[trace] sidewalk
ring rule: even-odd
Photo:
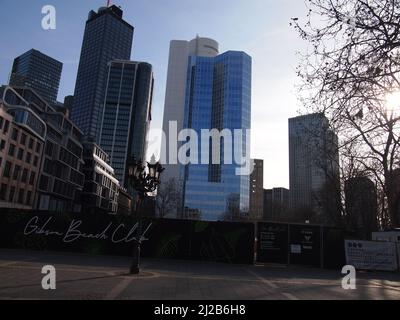
[[[178,300],[182,299],[197,300],[279,300],[288,299],[292,300],[309,299],[400,299],[400,275],[389,273],[358,273],[357,290],[349,291],[343,290],[341,286],[342,275],[337,271],[292,267],[284,268],[280,267],[236,265],[202,262],[144,259],[141,265],[141,275],[133,276],[128,274],[131,259],[126,257],[102,256],[93,256],[64,253],[0,249],[0,299],[89,299]],[[44,265],[53,265],[56,269],[56,290],[47,291],[42,289],[41,284],[42,277],[41,270]]]

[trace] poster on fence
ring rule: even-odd
[[[392,242],[377,242],[369,241],[345,240],[345,246],[346,260],[348,265],[352,265],[357,269],[386,271],[395,271],[398,269],[397,252],[396,244]]]

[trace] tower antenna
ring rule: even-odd
[[[107,7],[109,7],[111,3],[111,0],[107,0]]]

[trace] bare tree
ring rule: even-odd
[[[231,193],[227,198],[226,203],[226,209],[222,216],[222,220],[227,221],[248,221],[249,219],[249,214],[247,209],[241,210],[240,205],[240,195],[235,193]]]
[[[307,18],[304,22],[297,18],[293,18],[291,23],[303,39],[309,43],[311,50],[301,55],[301,62],[296,72],[301,80],[301,99],[308,112],[319,112],[325,114],[330,121],[332,127],[339,135],[340,141],[339,148],[341,157],[345,158],[342,164],[350,166],[341,172],[352,171],[351,166],[368,174],[376,183],[381,194],[379,221],[383,227],[400,225],[400,207],[399,194],[395,191],[398,178],[395,172],[399,165],[400,104],[400,2],[396,0],[308,0],[307,5],[308,9]],[[396,102],[396,96],[399,100],[395,105],[388,102]]]
[[[161,184],[158,190],[156,200],[156,206],[159,217],[163,218],[175,212],[178,212],[180,195],[179,196],[179,191],[178,184],[175,178],[172,178]]]

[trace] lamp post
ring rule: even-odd
[[[148,194],[154,192],[158,187],[160,183],[160,176],[164,169],[158,161],[156,164],[147,163],[147,170],[142,161],[136,161],[133,157],[128,164],[128,177],[130,186],[137,192],[136,212],[138,213],[138,223],[137,234],[134,247],[133,258],[130,270],[130,274],[138,274],[140,271],[139,267],[140,261],[140,253],[142,237],[142,208],[141,208],[143,201]],[[133,205],[131,208],[131,214],[133,211]]]

